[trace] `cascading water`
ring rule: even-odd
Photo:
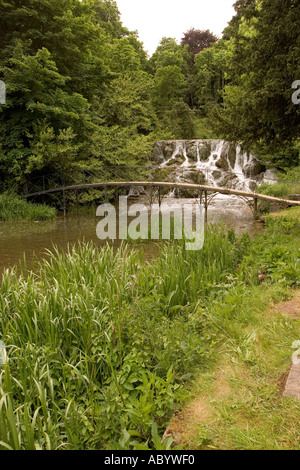
[[[155,146],[154,153],[154,158],[159,167],[164,171],[164,180],[169,181],[206,184],[217,187],[225,187],[250,191],[254,191],[258,184],[264,181],[272,182],[276,180],[275,175],[272,171],[268,170],[250,153],[243,151],[241,147],[233,143],[222,140],[178,140],[174,141],[158,141]]]
[[[252,192],[264,181],[270,184],[276,182],[276,169],[267,171],[262,163],[257,160],[253,154],[244,151],[239,145],[223,140],[178,140],[158,141],[154,148],[154,158],[156,165],[156,172],[159,176],[161,181],[204,184],[214,187],[224,187]],[[236,196],[216,194],[210,202],[208,211],[209,221],[217,222],[221,221],[241,232],[247,230],[251,233],[256,233],[262,229],[258,222],[253,221],[253,216],[246,202],[242,199]],[[194,202],[196,193],[192,191],[174,189],[167,195],[169,204],[185,203],[189,201]]]
[[[152,177],[157,181],[203,184],[215,187],[226,187],[230,189],[238,189],[252,192],[264,181],[270,184],[276,182],[276,169],[268,170],[250,153],[246,152],[239,146],[228,141],[211,139],[203,140],[169,140],[156,142],[154,149],[154,171]],[[253,220],[253,214],[245,200],[233,195],[224,195],[217,193],[209,200],[208,217],[209,222],[222,222],[240,232],[247,231],[254,234],[262,230],[262,225]],[[168,198],[168,205],[174,206],[191,204],[191,210],[197,196],[197,191],[185,189],[181,190],[176,189],[160,195]],[[129,194],[143,198],[143,188],[136,193],[136,188]],[[145,196],[145,203],[150,200]]]

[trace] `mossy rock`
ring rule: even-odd
[[[188,141],[186,144],[186,152],[189,159],[190,160],[197,162],[198,158],[198,153],[197,149],[198,145],[196,141]]]
[[[172,168],[168,166],[167,166],[163,168],[158,168],[154,170],[153,176],[154,180],[159,181],[163,181],[167,180],[174,171],[174,168]]]
[[[230,143],[228,150],[227,157],[229,161],[232,168],[236,167],[235,166],[237,154],[237,151],[236,144],[232,143]]]
[[[163,147],[163,143],[159,141],[155,143],[153,151],[153,157],[155,162],[159,163],[163,162],[165,157],[164,156]]]
[[[211,154],[211,142],[202,142],[200,146],[199,144],[199,156],[201,161],[207,161],[209,158]]]
[[[206,179],[204,173],[200,170],[198,170],[194,169],[196,170],[191,170],[188,175],[188,182],[196,184],[205,184]]]
[[[228,171],[229,169],[229,164],[226,156],[222,155],[219,160],[215,163],[217,167],[225,171]]]
[[[233,181],[234,183],[237,179],[237,176],[233,173],[228,173],[226,174],[225,174],[220,182],[219,181],[220,186],[228,187],[229,189],[233,187]]]
[[[212,175],[215,180],[217,180],[221,178],[222,177],[222,173],[223,172],[219,171],[216,170],[212,172]]]
[[[254,159],[253,159],[251,163],[247,164],[243,169],[243,172],[246,177],[249,178],[256,176],[266,171],[266,167],[261,164],[258,160]]]

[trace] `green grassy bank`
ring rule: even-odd
[[[33,204],[28,202],[13,194],[7,194],[5,193],[0,195],[0,220],[26,219],[33,220],[43,220],[53,218],[57,213],[56,209],[42,204]]]

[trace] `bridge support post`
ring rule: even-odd
[[[77,213],[79,213],[79,197],[77,189],[75,192],[76,201]]]
[[[65,190],[63,190],[63,212],[65,218],[66,215],[66,201],[65,194]]]
[[[205,216],[205,225],[207,225],[208,221],[208,195],[206,190],[204,193],[204,200]]]
[[[254,219],[256,220],[258,217],[258,198],[254,198]]]
[[[151,186],[150,189],[150,215],[152,212],[153,196],[153,186]]]

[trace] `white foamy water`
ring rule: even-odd
[[[170,169],[166,181],[193,183],[200,183],[218,187],[227,187],[233,189],[238,189],[248,191],[254,191],[256,187],[264,181],[269,183],[276,182],[276,172],[273,170],[266,170],[262,163],[257,160],[254,155],[243,150],[240,146],[233,143],[222,140],[216,140],[210,139],[206,140],[192,140],[160,141],[156,143],[155,150],[155,159],[161,169]],[[175,195],[174,190],[169,195]]]

